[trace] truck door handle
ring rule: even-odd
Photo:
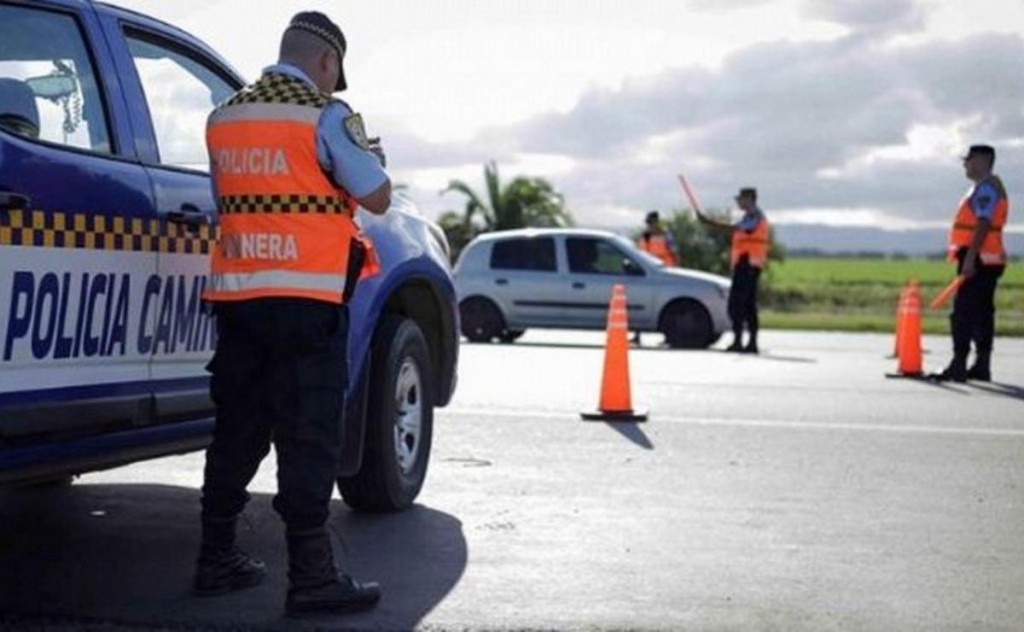
[[[192,204],[184,203],[178,211],[171,211],[166,214],[167,220],[174,223],[183,225],[191,232],[197,232],[201,226],[209,223],[209,217]]]
[[[579,282],[575,282],[571,285],[573,289],[585,289],[586,286],[585,283]]]
[[[508,280],[504,278],[498,278],[500,279],[496,279],[495,284],[504,286],[509,284]]]
[[[12,192],[0,191],[0,211],[19,210],[25,210],[29,208],[31,204],[31,199],[27,196],[23,194]]]

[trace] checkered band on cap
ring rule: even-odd
[[[289,29],[295,28],[307,31],[314,34],[323,39],[336,49],[340,57],[343,57],[346,50],[345,42],[329,30],[323,27],[308,21],[302,20],[294,20],[289,25]]]

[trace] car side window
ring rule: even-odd
[[[206,118],[215,106],[232,95],[236,91],[228,82],[197,59],[198,55],[178,46],[151,35],[129,29],[126,35],[131,54],[144,91],[155,134],[161,165],[204,171],[210,170],[205,140]]]
[[[500,240],[493,244],[490,263],[492,269],[555,272],[557,268],[555,250],[554,239],[549,237],[543,238],[519,238]]]
[[[567,254],[570,272],[590,274],[623,275],[630,274],[632,261],[623,251],[613,244],[605,240],[593,238],[571,237],[566,239]]]
[[[111,153],[111,148],[106,111],[86,42],[75,17],[62,13],[17,5],[0,4],[0,130],[28,138],[101,153]]]

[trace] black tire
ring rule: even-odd
[[[490,342],[501,335],[505,330],[504,319],[499,309],[491,300],[480,297],[471,297],[466,299],[459,304],[461,328],[462,335],[472,342]]]
[[[338,489],[344,501],[353,509],[378,512],[395,511],[409,507],[420,492],[425,479],[431,449],[433,418],[433,372],[428,344],[418,324],[410,319],[391,316],[384,321],[375,337],[371,354],[369,391],[366,410],[366,431],[362,463],[356,475],[338,480]],[[419,426],[413,429],[414,416],[418,412]]]
[[[695,349],[708,347],[714,338],[714,334],[710,316],[706,309],[699,302],[688,299],[681,299],[670,304],[663,310],[659,323],[659,329],[665,336],[666,341],[671,348]]]
[[[502,343],[509,344],[514,342],[520,338],[525,332],[525,330],[517,330],[505,329],[499,336],[499,341]]]

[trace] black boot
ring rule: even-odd
[[[757,335],[756,331],[751,331],[749,339],[747,344],[743,347],[742,352],[752,354],[758,354],[759,352],[757,341]]]
[[[289,561],[289,587],[285,607],[287,615],[294,616],[352,612],[371,608],[380,600],[381,592],[378,583],[359,583],[347,575],[338,573],[334,563],[329,534],[324,527],[305,530],[289,530],[287,534]]]
[[[728,352],[742,352],[743,348],[741,342],[742,334],[738,333],[734,333],[733,341],[725,350]]]
[[[202,540],[194,582],[194,590],[197,595],[204,596],[219,595],[256,585],[262,580],[265,574],[265,564],[235,547],[235,539],[237,518],[219,519],[204,517],[202,521]]]
[[[991,382],[990,359],[990,352],[978,352],[974,363],[966,372],[967,379],[986,382]]]
[[[928,377],[933,380],[941,382],[948,381],[963,383],[967,381],[966,359],[959,357],[955,357],[950,363],[942,372],[930,374]]]

